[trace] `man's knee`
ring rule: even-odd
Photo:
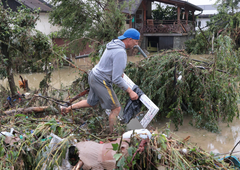
[[[121,108],[122,107],[118,107],[112,110],[120,112]]]

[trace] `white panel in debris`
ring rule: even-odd
[[[159,110],[159,109],[144,93],[142,96],[141,94],[140,101],[149,109],[148,111],[145,115],[140,122],[140,124],[144,127],[142,128],[146,128],[151,121],[157,113]],[[135,84],[125,73],[123,77],[123,78],[130,88],[132,89]]]

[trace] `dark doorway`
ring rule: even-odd
[[[161,36],[163,37],[159,37],[159,50],[172,49],[173,49],[173,38],[175,37],[169,36],[163,36],[165,37]]]
[[[157,52],[158,50],[158,43],[159,37],[153,36],[149,36],[148,38],[148,42],[147,51],[152,52]]]

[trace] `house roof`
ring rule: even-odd
[[[197,17],[199,18],[210,18],[214,16],[216,14],[202,14]]]
[[[40,11],[43,12],[48,12],[52,10],[51,7],[52,6],[43,0],[18,0],[8,1],[2,0],[4,7],[5,8],[9,7],[8,6],[14,11],[16,11],[19,6],[21,6],[21,4],[25,4],[24,5],[32,10],[34,10],[40,8]],[[6,4],[7,1],[8,7]]]
[[[48,12],[52,10],[50,5],[48,4],[43,0],[22,0],[19,2],[21,2],[27,6],[28,7],[34,10],[40,8],[40,11],[43,12]]]
[[[184,8],[191,10],[195,10],[202,11],[204,10],[200,7],[186,1],[180,0],[157,0],[155,1],[162,2],[168,4],[169,4],[182,7],[183,8]]]
[[[164,3],[173,5],[182,7],[183,8],[184,8],[191,10],[195,10],[202,11],[204,10],[200,7],[185,1],[181,0],[156,0],[154,1],[162,2]],[[143,0],[136,0],[138,1],[133,1],[135,2],[131,5],[131,9],[128,8],[130,7],[125,8],[123,11],[124,13],[135,14],[137,10],[141,4]],[[133,0],[119,0],[120,3],[126,2],[127,4]],[[152,0],[145,0],[147,1],[151,1],[152,3]]]
[[[126,7],[125,10],[124,8],[122,12],[129,14],[135,14],[137,10],[141,4],[142,0],[138,0],[134,1],[134,2],[130,7]],[[128,4],[133,1],[131,0],[118,0],[120,1],[118,2],[123,4],[125,2]]]
[[[217,6],[213,4],[211,5],[198,5],[198,7],[202,8],[204,10],[217,10]]]

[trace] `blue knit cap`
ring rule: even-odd
[[[137,29],[131,28],[127,30],[126,30],[123,35],[119,36],[118,39],[122,40],[128,38],[133,38],[131,39],[139,40],[140,39],[140,35],[139,31],[135,30]]]

